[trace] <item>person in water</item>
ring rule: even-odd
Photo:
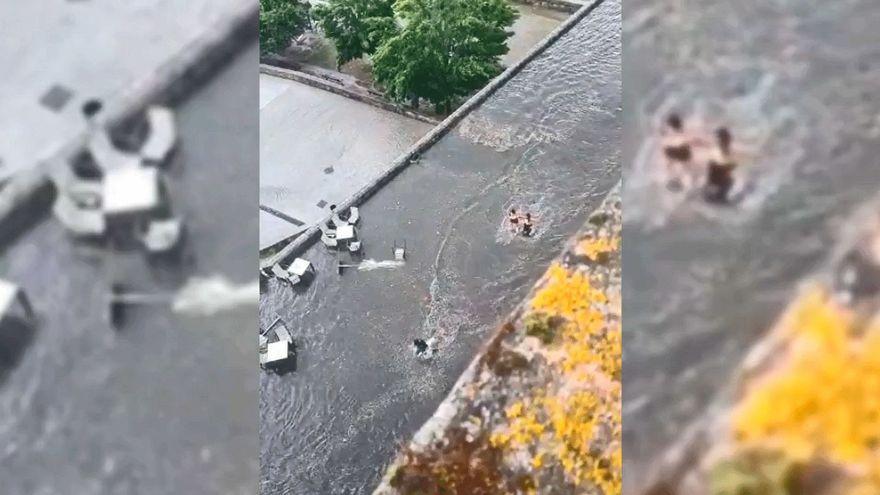
[[[875,232],[871,235],[865,236],[852,248],[846,254],[838,267],[835,279],[838,291],[846,296],[847,302],[853,302],[860,299],[876,297],[880,292],[880,233]]]
[[[707,165],[707,175],[704,193],[706,200],[715,203],[728,203],[730,191],[734,183],[733,174],[736,164],[731,154],[732,135],[726,127],[722,127],[716,130],[716,148]]]
[[[666,128],[663,136],[662,145],[662,150],[664,158],[666,162],[667,170],[673,177],[667,182],[667,187],[673,190],[678,190],[683,187],[683,183],[689,168],[693,155],[692,147],[684,131],[684,126],[681,117],[675,113],[671,113],[666,120]]]
[[[515,208],[511,208],[509,211],[507,219],[510,224],[514,227],[517,227],[519,223],[520,218],[518,214],[517,213]]]
[[[419,356],[423,355],[427,352],[428,348],[427,342],[423,339],[413,339],[413,348],[416,355]]]
[[[413,340],[413,351],[416,357],[425,359],[433,357],[437,350],[436,345],[436,339],[432,337],[426,340],[418,338]]]
[[[526,213],[523,219],[522,225],[522,229],[521,231],[523,236],[527,237],[531,237],[533,231],[534,225],[530,213]]]

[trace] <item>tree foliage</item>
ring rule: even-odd
[[[260,41],[260,49],[262,54],[281,52],[290,44],[291,40],[303,32],[309,26],[309,5],[306,1],[298,0],[260,0],[260,15],[259,19]]]
[[[351,60],[373,54],[384,41],[394,35],[397,31],[393,8],[394,0],[330,0],[326,3],[315,7],[314,12],[317,23],[327,37],[334,42],[337,52],[337,64],[341,65]]]
[[[378,48],[373,58],[373,74],[391,98],[399,100],[423,98],[434,104],[437,109],[444,112],[449,110],[453,101],[482,87],[502,70],[500,57],[508,52],[507,39],[513,34],[507,30],[519,14],[506,0],[398,0],[394,7],[402,28]]]

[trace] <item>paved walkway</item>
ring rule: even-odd
[[[285,79],[260,74],[260,188],[261,222],[260,249],[270,246],[311,226],[328,214],[330,204],[343,202],[376,176],[384,172],[389,164],[430,129],[430,125],[328,92]]]
[[[100,0],[34,0],[26,2],[0,2],[0,19],[4,20],[4,36],[0,48],[0,66],[5,68],[0,88],[0,138],[0,179],[49,158],[86,129],[80,110],[86,100],[96,98],[108,103],[134,89],[220,22],[252,6],[249,0],[129,0],[124,2]]]

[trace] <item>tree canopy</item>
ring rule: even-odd
[[[296,0],[260,0],[259,30],[260,34],[260,50],[262,54],[281,52],[290,44],[291,40],[303,32],[309,26],[309,5],[306,1]]]
[[[373,54],[382,43],[398,31],[394,16],[393,0],[330,0],[325,4],[315,6],[314,13],[317,23],[327,37],[334,42],[337,52],[337,64],[341,65],[351,60]]]
[[[437,109],[444,112],[449,110],[453,101],[482,87],[502,70],[500,57],[508,52],[507,40],[512,34],[508,30],[519,14],[506,0],[398,0],[394,5],[401,27],[378,48],[373,57],[373,75],[391,98],[399,100],[423,98],[434,104]]]

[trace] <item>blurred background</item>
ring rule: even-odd
[[[6,70],[0,86],[0,305],[0,478],[8,494],[256,493],[258,471],[256,344],[253,335],[257,300],[258,88],[257,3],[246,0],[139,0],[121,3],[96,0],[7,2],[0,7],[4,28],[0,58]]]

